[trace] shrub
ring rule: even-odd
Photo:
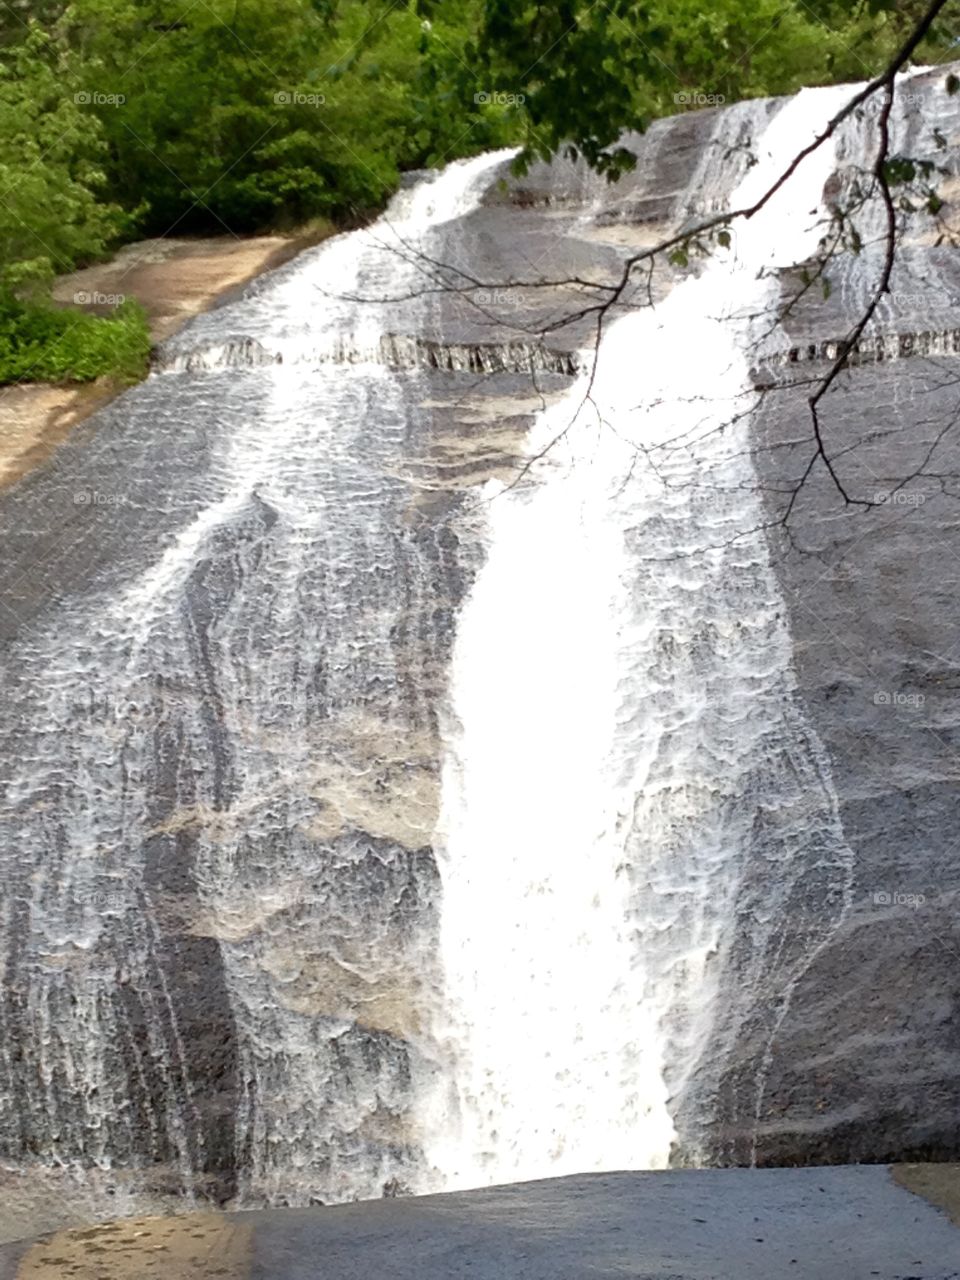
[[[121,304],[114,316],[102,317],[56,308],[45,302],[21,301],[9,295],[0,299],[0,386],[21,381],[41,381],[61,383],[83,383],[104,376],[114,377],[123,382],[134,382],[143,376],[148,366],[151,340],[145,313],[139,305],[131,301]]]

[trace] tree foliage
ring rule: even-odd
[[[801,83],[860,78],[880,65],[910,19],[908,6],[816,0],[603,0],[566,0],[550,5],[503,0],[271,0],[38,0],[29,6],[9,4],[0,33],[0,83],[3,87],[2,164],[23,174],[19,187],[30,233],[50,241],[47,259],[59,265],[96,255],[111,233],[161,234],[224,230],[244,232],[321,215],[347,221],[381,205],[402,172],[509,142],[524,142],[527,155],[548,156],[567,143],[598,167],[616,173],[627,159],[615,146],[621,132],[699,101],[794,91]],[[7,234],[5,262],[35,259]]]
[[[567,0],[550,6],[513,0],[485,0],[480,36],[470,55],[508,91],[524,99],[525,146],[520,165],[535,157],[547,159],[563,147],[615,178],[632,159],[617,143],[624,130],[643,130],[652,117],[698,106],[751,97],[791,93],[804,85],[863,80],[876,73],[915,24],[920,12],[917,5],[896,0],[850,4],[836,0],[726,0],[603,0]],[[932,32],[930,47],[942,48],[953,36]]]
[[[104,168],[106,145],[96,121],[89,120],[64,86],[68,79],[62,56],[47,36],[34,26],[0,63],[0,291],[16,288],[36,288],[83,259],[97,257],[124,226],[119,209],[104,199],[106,176]]]
[[[512,0],[129,0],[14,0],[0,9],[0,294],[36,289],[55,273],[97,259],[120,239],[148,235],[257,231],[322,217],[347,224],[380,207],[403,172],[515,142],[523,147],[520,164],[566,148],[613,176],[631,162],[617,142],[623,130],[642,129],[652,117],[717,100],[794,91],[800,84],[863,78],[880,67],[916,16],[914,0],[669,0],[565,0],[549,5]]]
[[[504,136],[496,121],[483,118],[473,102],[453,102],[449,70],[463,41],[457,12],[470,6],[444,5],[444,17],[424,22],[413,5],[327,3],[317,0],[206,0],[198,5],[182,0],[74,0],[59,27],[60,37],[68,48],[82,52],[84,80],[92,111],[109,141],[111,193],[128,210],[142,206],[141,229],[152,234],[205,230],[248,231],[318,215],[346,219],[379,206],[397,183],[400,170],[456,156],[460,140],[468,152],[498,143]]]

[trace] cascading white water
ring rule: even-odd
[[[415,254],[423,236],[474,207],[505,157],[501,153],[460,163],[402,193],[372,228],[331,240],[261,287],[239,310],[240,338],[284,359],[280,366],[233,368],[235,310],[204,315],[172,345],[167,375],[152,378],[125,403],[126,436],[146,424],[160,491],[136,489],[136,467],[96,481],[121,485],[118,523],[140,501],[170,524],[161,539],[150,527],[147,554],[134,574],[103,573],[92,590],[26,633],[7,661],[18,686],[4,721],[3,856],[12,890],[4,901],[4,944],[22,1001],[7,1003],[0,1047],[0,1126],[6,1145],[53,1166],[148,1168],[158,1183],[188,1198],[220,1178],[247,1204],[377,1196],[416,1156],[416,1136],[405,1125],[416,1055],[419,986],[431,969],[433,867],[428,846],[435,815],[433,729],[425,699],[438,634],[432,616],[454,570],[413,515],[403,468],[418,446],[409,385],[374,360],[391,310],[350,296],[402,296],[419,277]],[[173,441],[197,450],[180,486],[156,459]],[[308,366],[297,355],[329,351],[337,341],[350,346],[350,364]],[[10,745],[29,726],[28,768]]]
[[[374,761],[393,757],[415,776],[418,745],[396,700],[399,680],[392,637],[396,612],[378,606],[372,582],[349,582],[360,571],[379,576],[395,531],[368,506],[384,503],[365,475],[350,476],[350,454],[364,451],[365,405],[376,405],[377,430],[388,450],[404,420],[404,391],[377,357],[387,310],[350,296],[399,296],[422,285],[418,253],[429,230],[468,213],[488,186],[503,153],[459,163],[396,197],[386,217],[368,230],[337,238],[270,296],[261,343],[284,360],[281,368],[268,371],[270,393],[261,414],[230,435],[223,467],[229,490],[138,587],[137,613],[165,610],[179,597],[209,534],[256,496],[276,515],[268,549],[240,598],[222,618],[215,666],[222,686],[220,716],[230,739],[260,748],[239,750],[232,808],[241,821],[202,833],[198,853],[199,898],[220,943],[246,1087],[237,1125],[237,1146],[249,1153],[239,1181],[244,1203],[297,1203],[315,1195],[344,1200],[376,1194],[389,1179],[405,1174],[402,1155],[368,1153],[364,1125],[395,1153],[417,1139],[403,1130],[404,1094],[419,1065],[392,1046],[372,1073],[362,1062],[380,1055],[356,1037],[356,1024],[415,1040],[417,981],[431,969],[423,940],[377,939],[372,920],[353,937],[365,905],[351,902],[345,932],[327,952],[320,942],[341,909],[329,885],[333,860],[344,888],[364,849],[330,852],[325,843],[353,825],[414,845],[429,840],[429,826],[416,830],[416,806],[407,802],[404,819],[378,812],[378,798],[361,778]],[[363,547],[344,556],[338,571],[346,577],[340,598],[312,592],[310,581],[320,565],[335,565],[342,526],[354,519]],[[307,673],[325,666],[330,719],[316,722]],[[350,347],[350,367],[310,368],[344,342]],[[272,653],[249,656],[247,636],[270,633]],[[230,354],[216,347],[201,358],[215,366]],[[353,487],[353,513],[343,510]],[[271,923],[286,914],[293,927]],[[319,813],[310,791],[323,795]],[[362,622],[350,614],[362,602]]]
[[[298,258],[296,267],[278,281],[267,277],[260,291],[243,301],[243,337],[225,339],[223,317],[214,311],[198,318],[183,334],[168,343],[160,364],[168,372],[264,365],[332,364],[379,364],[390,317],[408,316],[419,291],[436,287],[439,280],[424,253],[423,237],[440,226],[466,216],[476,205],[512,152],[502,150],[451,164],[395,195],[386,214],[369,227],[337,236]],[[381,300],[404,299],[393,309]]]
[[[27,618],[5,663],[9,694],[0,708],[4,998],[0,1003],[1,1151],[47,1178],[59,1168],[130,1175],[130,1205],[209,1194],[239,1204],[308,1203],[667,1161],[717,1156],[707,1124],[759,1120],[770,1057],[796,983],[845,915],[851,872],[825,756],[798,703],[783,603],[769,562],[747,427],[751,362],[779,354],[764,322],[778,293],[772,273],[810,253],[823,181],[841,155],[825,147],[701,274],[609,328],[585,403],[586,376],[536,424],[530,456],[564,433],[526,482],[470,507],[471,486],[512,457],[519,381],[451,377],[449,369],[571,372],[568,356],[531,347],[523,330],[491,324],[484,355],[470,345],[483,326],[425,324],[414,243],[487,279],[496,232],[521,230],[505,279],[535,238],[573,227],[569,264],[594,252],[588,228],[491,202],[479,218],[471,213],[505,158],[481,156],[401,194],[385,221],[310,251],[236,305],[197,319],[164,353],[164,373],[128,394],[88,448],[67,442],[53,467],[0,510],[2,533],[35,563],[37,545],[65,557],[66,571],[10,597]],[[742,141],[767,125],[770,103],[725,110],[676,209],[678,219],[716,206],[738,172],[733,204],[752,200],[849,92],[848,88],[804,93],[775,115],[748,170]],[[87,541],[79,554],[45,534],[75,493],[111,486],[118,519],[68,529]],[[444,724],[441,903],[433,855],[441,744],[435,717],[455,628],[457,639]],[[743,1078],[717,1103],[718,1078],[733,1059]],[[429,340],[450,358],[423,373]]]
[[[755,920],[742,982],[752,990],[762,968],[779,1011],[798,976],[846,910],[851,856],[842,838],[825,760],[797,705],[783,605],[769,565],[745,414],[753,403],[749,371],[778,293],[772,269],[802,261],[816,249],[821,195],[836,158],[829,143],[810,157],[760,215],[734,229],[735,244],[657,305],[619,319],[601,342],[595,369],[540,418],[529,447],[534,455],[556,438],[535,483],[487,494],[490,553],[461,615],[453,662],[441,827],[442,945],[449,1020],[436,1029],[450,1057],[456,1089],[433,1100],[427,1155],[443,1186],[462,1187],[585,1171],[664,1166],[675,1135],[669,1101],[690,1081],[713,1023],[715,987],[759,814],[769,823],[767,910]],[[803,92],[780,109],[759,140],[757,160],[731,196],[731,208],[755,201],[852,92],[850,87]],[[827,877],[829,907],[801,925],[778,916],[805,876]]]

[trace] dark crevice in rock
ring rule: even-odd
[[[549,372],[572,376],[579,372],[580,362],[577,352],[550,348],[538,342],[521,340],[496,343],[445,343],[407,335],[384,335],[375,346],[364,348],[347,335],[328,347],[299,348],[289,352],[269,350],[256,340],[248,337],[229,338],[224,343],[198,348],[189,352],[160,353],[154,361],[157,372],[188,372],[236,367],[256,367],[286,364],[311,365],[376,363],[393,370],[431,369],[456,372],[501,373]]]
[[[882,334],[863,339],[855,345],[848,358],[850,366],[897,360],[913,356],[947,356],[960,354],[960,327],[947,329],[914,331]],[[825,362],[837,360],[844,339],[831,338],[796,345],[771,358],[767,363],[779,366],[791,364]]]

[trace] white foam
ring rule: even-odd
[[[604,337],[587,404],[587,375],[537,423],[530,446],[534,454],[559,435],[534,487],[502,492],[489,506],[490,555],[461,614],[453,664],[440,838],[443,880],[442,943],[448,1006],[438,1031],[458,1087],[431,1100],[426,1154],[442,1185],[457,1188],[588,1171],[664,1166],[675,1135],[669,1099],[689,1080],[712,1024],[716,971],[710,964],[728,929],[753,815],[736,807],[747,778],[777,770],[770,744],[786,738],[796,772],[823,773],[795,729],[790,646],[765,548],[744,420],[717,431],[751,403],[747,348],[777,288],[763,269],[801,261],[815,248],[821,191],[835,161],[829,144],[808,159],[762,214],[735,229],[735,244],[656,306],[621,318]],[[851,92],[848,88],[801,93],[782,108],[761,137],[758,160],[731,197],[732,208],[754,201]],[[815,820],[836,827],[829,797]],[[718,487],[720,496],[704,504],[704,485]],[[696,447],[664,448],[679,436]]]

